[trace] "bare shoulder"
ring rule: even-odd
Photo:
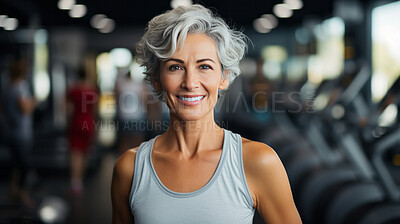
[[[243,155],[243,159],[244,165],[248,168],[250,168],[249,171],[256,170],[254,171],[261,170],[258,168],[267,168],[271,169],[276,166],[281,167],[281,162],[275,151],[269,146],[265,144],[260,142],[254,141],[244,138],[242,138]]]
[[[264,143],[253,141],[246,139],[242,139],[243,153],[243,161],[246,178],[254,204],[266,223],[301,223],[301,219],[299,215],[293,199],[288,178],[284,167],[280,159],[273,149]]]
[[[134,148],[126,151],[116,160],[113,173],[111,189],[112,208],[113,212],[113,218],[112,216],[113,223],[133,223],[133,218],[130,209],[127,202],[130,194],[134,170],[135,158],[138,148]]]
[[[272,186],[271,183],[277,183],[281,180],[287,179],[286,172],[282,163],[280,159],[274,150],[269,146],[261,142],[253,141],[244,138],[242,139],[243,155],[243,162],[246,178],[250,186],[253,190],[252,192],[256,193],[260,187],[264,190]]]
[[[124,163],[128,160],[129,161],[130,159],[134,159],[137,151],[139,147],[135,147],[135,148],[130,149],[126,151],[117,159],[117,163]]]
[[[121,177],[131,179],[133,175],[135,160],[136,153],[138,149],[138,147],[132,149],[130,149],[123,153],[116,161],[114,167],[114,175],[117,175]]]

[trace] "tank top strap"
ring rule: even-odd
[[[227,158],[228,162],[226,164],[228,167],[224,170],[230,174],[226,175],[231,177],[236,176],[238,181],[240,181],[241,188],[240,188],[245,198],[246,203],[249,208],[253,208],[254,204],[246,179],[244,170],[243,157],[242,138],[240,134],[234,133],[228,130],[227,129],[225,133],[230,136],[227,137],[229,146],[227,151]]]
[[[135,161],[134,168],[134,172],[133,177],[130,194],[129,201],[132,201],[133,197],[137,190],[143,176],[146,176],[145,172],[148,170],[146,166],[149,166],[146,163],[147,160],[145,159],[151,151],[151,147],[153,143],[158,136],[154,138],[140,144],[136,153],[134,160]]]

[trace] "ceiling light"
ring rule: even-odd
[[[288,5],[284,4],[278,4],[273,7],[273,11],[276,16],[280,18],[288,18],[292,16],[293,12],[289,7]]]
[[[99,29],[99,32],[104,33],[109,33],[113,31],[115,27],[115,23],[114,20],[107,18],[101,20],[104,25],[103,27]]]
[[[176,8],[180,6],[188,6],[192,5],[192,0],[171,0],[171,3],[170,4],[172,8]]]
[[[272,27],[270,21],[265,18],[257,18],[259,19],[255,19],[253,23],[253,26],[256,31],[260,33],[266,33],[270,32],[271,28],[269,27]]]
[[[96,28],[98,29],[102,29],[106,27],[110,20],[109,18],[105,17],[106,18],[101,18],[98,22]]]
[[[103,28],[105,25],[105,23],[101,21],[106,18],[107,18],[106,15],[102,14],[98,14],[94,15],[91,19],[90,22],[92,26],[93,27],[97,29]]]
[[[260,17],[262,18],[257,19],[261,26],[267,29],[272,29],[273,27],[273,25],[270,20],[266,19],[268,18]]]
[[[302,0],[284,0],[284,4],[288,5],[291,10],[297,10],[302,8],[303,7],[303,3]]]
[[[5,20],[9,17],[6,15],[0,15],[0,27],[3,27],[5,22]]]
[[[58,3],[58,8],[62,10],[68,10],[72,9],[72,8],[75,4],[75,0],[59,0]]]
[[[271,14],[264,14],[260,17],[262,18],[266,18],[265,19],[269,20],[269,23],[270,21],[272,27],[271,28],[271,29],[276,27],[278,25],[278,21],[276,17]]]
[[[80,18],[86,15],[87,9],[85,5],[79,4],[77,4],[73,6],[69,12],[70,17],[75,18]]]
[[[6,19],[5,20],[3,26],[5,30],[10,30],[8,31],[15,30],[18,26],[19,21],[15,18],[8,18]]]

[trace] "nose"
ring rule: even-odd
[[[182,81],[181,88],[185,89],[190,91],[195,89],[199,87],[200,86],[200,82],[199,82],[197,73],[196,73],[195,69],[187,69],[185,73],[184,80]]]

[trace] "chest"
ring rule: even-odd
[[[155,172],[157,179],[153,178],[138,178],[139,183],[136,192],[132,197],[131,208],[136,223],[211,223],[232,223],[248,224],[252,223],[254,212],[251,200],[251,196],[247,194],[247,190],[240,171],[233,161],[231,161],[227,155],[222,155],[222,150],[218,150],[214,155],[194,159],[189,161],[174,159],[153,153],[151,157],[150,169],[142,174],[146,177],[153,176]]]
[[[165,187],[172,191],[177,192],[184,193],[196,191],[206,185],[210,181],[218,167],[222,150],[213,150],[213,151],[197,156],[192,159],[181,159],[176,155],[167,155],[154,153],[152,156],[152,163],[157,176]]]
[[[134,214],[135,223],[145,224],[164,223],[170,224],[183,223],[198,223],[219,224],[223,223],[238,224],[251,224],[253,219],[254,210],[246,207],[230,203],[228,205],[222,201],[214,200],[197,201],[192,199],[190,200],[179,200],[174,202],[158,200],[157,203],[150,206],[144,205],[137,209]]]

